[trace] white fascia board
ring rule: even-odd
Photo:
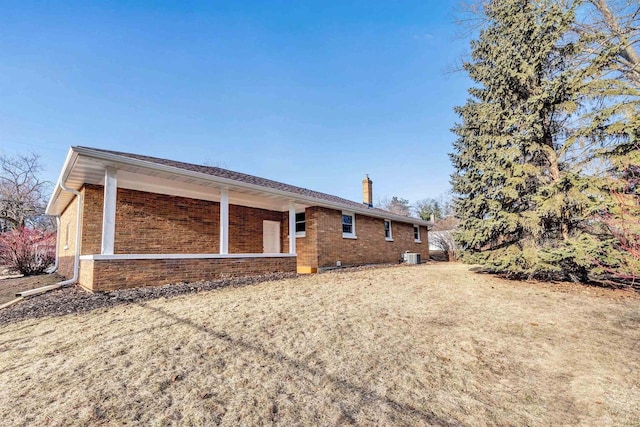
[[[47,205],[45,212],[48,215],[53,215],[52,211],[55,203],[60,195],[61,191],[60,183],[65,182],[69,175],[72,169],[76,162],[78,155],[72,146],[68,152],[64,163],[58,179],[56,183],[52,194]]]
[[[348,205],[344,205],[281,190],[273,189],[258,185],[241,182],[227,178],[219,177],[200,172],[191,171],[172,166],[164,165],[148,161],[93,150],[89,148],[79,147],[70,148],[77,153],[100,160],[130,165],[159,171],[208,181],[227,186],[231,189],[234,187],[255,190],[270,194],[276,195],[302,202],[308,203],[312,206],[319,206],[342,211],[346,210],[371,217],[392,219],[399,222],[428,226],[434,225],[427,221],[393,214],[372,212],[367,207],[358,208]]]

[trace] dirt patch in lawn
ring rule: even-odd
[[[64,279],[60,276],[56,274],[48,274],[24,277],[20,275],[14,274],[8,271],[0,269],[0,305],[16,298],[15,293],[57,283]]]
[[[333,272],[180,296],[142,301],[71,315],[18,321],[0,325],[0,419],[11,425],[164,424],[245,425],[639,425],[640,416],[640,300],[631,292],[510,281],[473,273],[461,264],[433,264],[348,272]]]

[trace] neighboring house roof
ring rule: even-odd
[[[401,216],[379,208],[370,208],[363,203],[359,203],[336,196],[243,173],[217,167],[194,164],[149,156],[87,147],[71,147],[61,174],[58,184],[65,183],[72,174],[74,168],[83,169],[81,173],[76,173],[74,189],[78,190],[83,183],[96,183],[95,171],[91,172],[84,171],[88,166],[78,166],[78,157],[97,159],[100,167],[113,166],[117,168],[124,164],[133,164],[138,167],[145,167],[151,170],[160,168],[163,172],[188,173],[193,174],[201,179],[209,177],[212,181],[227,183],[232,183],[261,189],[267,192],[275,192],[281,196],[288,196],[311,205],[315,204],[328,207],[353,211],[377,217],[384,217],[398,221],[430,226],[431,222],[415,218]],[[54,209],[54,205],[58,204],[58,199],[61,195],[61,187],[57,185],[47,208],[47,213],[54,214],[54,210],[59,214],[60,208]]]

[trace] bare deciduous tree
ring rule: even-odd
[[[625,0],[588,0],[594,8],[596,13],[589,14],[576,25],[578,32],[591,34],[593,38],[595,47],[591,52],[595,58],[601,58],[606,55],[610,61],[604,70],[617,71],[636,87],[640,87],[640,57],[638,50],[640,43],[640,5],[637,1]]]
[[[582,64],[598,62],[603,73],[614,71],[634,85],[640,88],[640,20],[640,3],[636,0],[588,0],[580,2],[578,10],[579,14],[573,29],[583,40],[591,40],[591,47],[584,52],[586,56],[582,59]],[[485,9],[488,3],[486,0],[462,0],[458,6],[457,11],[459,27],[464,30],[463,35],[468,38],[481,30],[486,23],[485,14]],[[576,4],[576,0],[560,0],[567,9]]]
[[[25,226],[29,220],[43,215],[46,205],[46,198],[50,190],[51,184],[40,179],[39,175],[43,168],[39,155],[34,153],[12,157],[6,155],[0,156],[0,231],[7,231]]]

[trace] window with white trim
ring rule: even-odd
[[[305,237],[306,235],[306,221],[305,212],[295,213],[295,227],[296,237]]]
[[[342,230],[343,238],[356,238],[355,231],[355,214],[347,212],[342,212]]]
[[[384,220],[384,228],[385,240],[390,241],[394,240],[393,239],[392,236],[391,221],[389,220]]]
[[[419,243],[421,243],[420,234],[420,229],[418,225],[413,225],[414,235],[414,242]]]

